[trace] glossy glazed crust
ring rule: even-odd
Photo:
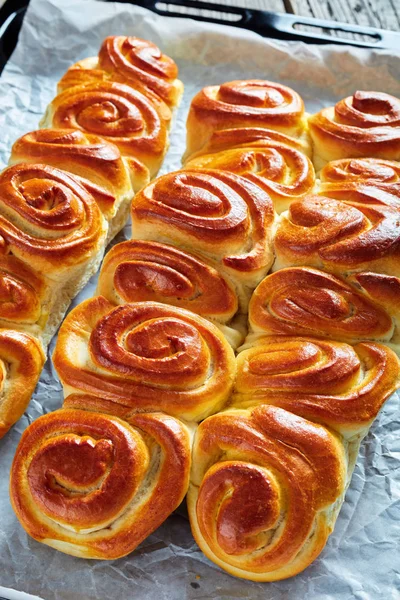
[[[357,91],[352,95],[338,102],[335,107],[325,108],[309,118],[310,133],[314,144],[314,163],[318,169],[329,161],[345,158],[372,157],[393,160],[400,160],[400,100],[393,96],[381,92],[365,91]]]
[[[26,333],[2,328],[0,334],[0,438],[4,435],[15,422],[21,417],[27,406],[38,381],[45,359],[42,347],[39,341]]]
[[[232,575],[256,581],[273,581],[293,576],[308,566],[322,550],[333,527],[344,493],[346,478],[346,461],[344,449],[339,439],[323,427],[296,416],[280,408],[264,405],[251,410],[232,410],[210,417],[200,424],[194,441],[192,474],[188,495],[188,507],[193,534],[202,551],[214,562]]]
[[[177,249],[170,245],[138,240],[130,240],[114,246],[104,259],[98,282],[97,293],[103,296],[115,305],[141,301],[155,301],[190,310],[206,318],[214,319],[222,323],[228,323],[238,311],[238,301],[235,291],[225,278],[212,266],[194,255]]]
[[[202,149],[215,131],[237,127],[258,127],[276,130],[294,137],[301,137],[305,132],[307,126],[303,102],[300,96],[292,89],[280,84],[262,80],[230,81],[219,86],[211,86],[203,88],[192,100],[187,122],[187,157]]]
[[[384,345],[372,343],[360,343],[353,346],[332,340],[302,337],[270,337],[260,338],[253,344],[249,343],[237,358],[238,371],[232,403],[236,407],[247,407],[262,404],[275,405],[311,420],[324,423],[346,436],[365,434],[385,401],[400,386],[400,363],[395,353]]]
[[[185,163],[185,169],[191,169],[196,168],[224,170],[244,176],[267,192],[273,199],[275,210],[279,213],[287,209],[291,202],[302,197],[311,192],[315,184],[315,174],[311,160],[305,155],[308,146],[303,142],[280,133],[259,128],[238,128],[214,132],[209,142],[202,151]]]
[[[135,415],[127,422],[111,416],[88,411],[61,409],[36,419],[25,431],[18,446],[11,471],[10,490],[12,505],[22,525],[32,537],[65,553],[85,558],[112,559],[123,556],[134,550],[142,540],[158,527],[181,502],[188,487],[190,464],[190,432],[182,422],[161,413]]]
[[[160,241],[172,244],[217,260],[237,282],[254,287],[267,272],[273,260],[271,244],[275,215],[270,197],[253,183],[242,177],[221,171],[205,170],[193,170],[191,171],[180,171],[162,176],[136,195],[132,204],[132,230],[133,238]]]
[[[233,351],[221,332],[208,321],[188,311],[154,302],[144,302],[121,305],[116,307],[100,296],[82,303],[69,314],[61,327],[53,358],[54,365],[64,386],[65,396],[77,391],[94,395],[142,411],[162,410],[172,415],[195,421],[199,420],[221,408],[229,397],[235,376],[236,365]]]

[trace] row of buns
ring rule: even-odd
[[[157,173],[168,147],[168,133],[172,109],[179,101],[183,85],[177,79],[176,65],[153,44],[136,38],[106,38],[102,45],[96,70],[100,81],[93,87],[92,72],[74,65],[61,80],[56,98],[51,102],[41,123],[43,128],[24,135],[13,144],[8,168],[0,174],[0,325],[5,350],[2,354],[0,414],[0,436],[23,414],[38,380],[44,362],[46,349],[72,299],[98,270],[107,244],[126,223],[133,195]],[[132,72],[128,73],[115,59],[115,52],[119,47],[126,63],[132,62]],[[157,80],[161,89],[172,90],[167,96],[168,104],[157,93]]]
[[[256,581],[271,581],[297,575],[322,551],[340,510],[362,440],[382,406],[400,384],[396,292],[399,284],[389,244],[382,243],[375,263],[371,258],[380,234],[390,236],[385,223],[374,233],[364,211],[382,209],[382,204],[361,197],[398,199],[396,165],[371,156],[366,160],[347,159],[326,166],[315,183],[307,119],[301,98],[292,90],[276,83],[249,81],[206,88],[193,99],[188,119],[188,162],[181,171],[162,176],[139,191],[132,201],[132,239],[114,247],[104,259],[95,296],[71,310],[60,329],[53,360],[64,389],[64,407],[35,421],[23,434],[12,468],[11,499],[20,522],[34,538],[67,553],[88,558],[113,559],[129,553],[175,510],[186,494],[192,531],[203,553],[231,574]],[[350,245],[343,255],[353,257],[346,269],[341,260],[326,262],[329,235],[340,217],[344,225],[332,240]],[[339,186],[343,194],[337,201],[334,188],[328,197],[319,192],[326,186]],[[97,64],[89,63],[92,78],[100,77]],[[293,235],[287,223],[300,229]],[[282,269],[278,260],[289,262]]]

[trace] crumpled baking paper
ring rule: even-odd
[[[396,395],[387,402],[362,445],[354,475],[334,531],[320,557],[300,575],[282,582],[259,584],[233,578],[208,561],[195,544],[183,506],[129,556],[115,561],[88,561],[65,555],[30,539],[19,524],[11,508],[8,495],[8,478],[11,462],[22,431],[37,417],[62,406],[61,386],[49,360],[34,396],[24,416],[0,442],[0,586],[35,594],[47,600],[108,600],[112,598],[146,600],[228,600],[240,598],[255,600],[317,599],[330,600],[395,600],[400,598],[400,432],[399,399]],[[400,96],[400,53],[269,41],[244,30],[159,16],[134,6],[85,0],[31,0],[17,47],[0,80],[0,161],[6,166],[13,141],[22,134],[36,128],[48,102],[54,97],[57,80],[74,61],[96,54],[104,37],[112,34],[135,35],[152,40],[177,61],[185,88],[185,94],[175,120],[169,152],[162,172],[178,169],[185,145],[185,120],[191,97],[204,86],[242,78],[267,78],[293,86],[303,96],[308,111],[313,112],[359,89],[380,90]],[[96,284],[94,277],[73,304],[92,295]],[[130,237],[128,225],[117,241]],[[0,589],[0,595],[11,597],[11,593]]]

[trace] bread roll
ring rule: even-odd
[[[42,346],[38,340],[27,333],[4,328],[0,328],[0,335],[0,438],[4,436],[13,424],[23,415],[36,386],[45,361],[45,357]]]
[[[136,89],[150,91],[158,96],[171,107],[178,105],[183,92],[183,84],[178,79],[178,68],[173,60],[161,52],[159,48],[150,41],[131,36],[108,36],[103,42],[98,57],[89,58],[77,63],[70,68],[59,83],[59,92],[73,85],[84,83],[86,79],[95,82],[107,80],[117,81],[128,84]]]
[[[131,240],[115,245],[105,257],[98,280],[97,293],[103,296],[115,305],[141,301],[155,301],[190,310],[214,322],[221,330],[234,347],[238,346],[244,338],[244,325],[239,322],[245,320],[245,314],[240,320],[238,298],[235,290],[228,280],[222,276],[212,264],[208,264],[195,255],[184,252],[169,245],[137,240]]]
[[[204,153],[193,158],[185,164],[185,168],[190,169],[197,168],[226,170],[244,176],[267,192],[271,197],[274,203],[275,210],[279,213],[287,209],[292,201],[298,199],[311,192],[315,183],[315,174],[311,161],[304,153],[305,148],[302,142],[278,132],[251,128],[247,129],[232,129],[215,132],[204,149]]]
[[[353,207],[350,202],[341,202],[321,196],[309,196],[300,201],[292,203],[288,211],[281,214],[274,242],[276,259],[273,267],[274,271],[289,266],[306,265],[324,269],[339,274],[346,274],[356,271],[375,271],[400,276],[400,231],[398,209],[378,205],[355,203]]]
[[[188,509],[193,534],[202,551],[215,563],[232,575],[255,581],[273,581],[293,576],[305,569],[321,552],[333,527],[344,496],[347,479],[347,463],[345,447],[339,438],[320,425],[315,424],[280,408],[266,405],[249,410],[232,410],[210,417],[200,424],[195,437],[191,478],[188,494]]]
[[[393,160],[400,160],[400,99],[382,92],[366,91],[357,91],[352,95],[340,101],[333,107],[325,108],[310,117],[309,122],[310,133],[314,146],[313,162],[317,171],[329,161],[345,158],[372,157]]]
[[[116,404],[130,407],[142,412],[161,410],[169,414],[191,421],[196,421],[221,408],[228,398],[232,388],[236,366],[233,351],[221,332],[208,321],[188,311],[154,302],[142,302],[115,306],[99,295],[82,303],[68,315],[60,329],[53,359],[54,365],[63,384],[65,397],[72,393],[81,392],[101,397]]]
[[[156,103],[151,95],[146,95],[127,85],[106,81],[68,88],[57,96],[49,105],[40,127],[58,129],[73,128],[85,133],[98,135],[115,144],[123,155],[138,160],[148,168],[151,177],[155,176],[162,163],[168,144],[168,130],[171,113],[169,108],[161,101]]]
[[[353,343],[368,340],[389,343],[399,352],[400,342],[398,326],[400,314],[398,304],[395,299],[400,291],[400,282],[398,278],[372,273],[358,273],[345,280],[322,271],[306,267],[294,267],[280,270],[266,277],[254,291],[249,307],[249,321],[251,330],[255,335],[248,340],[251,342],[262,335],[278,335],[315,336]]]
[[[80,410],[60,409],[35,420],[24,432],[16,452],[11,471],[10,492],[12,506],[23,527],[34,539],[73,556],[96,559],[114,559],[125,555],[132,551],[169,516],[182,500],[188,487],[190,463],[190,430],[180,421],[160,413],[135,415],[127,422],[108,415]]]
[[[389,161],[378,159],[364,158],[366,159],[344,159],[328,163],[321,171],[320,176],[319,194],[353,204],[374,204],[392,207],[397,210],[400,208],[400,163],[395,161]]]
[[[189,251],[195,251],[203,256],[217,261],[222,269],[240,286],[254,288],[267,272],[273,261],[273,257],[271,245],[274,221],[274,212],[271,199],[266,193],[253,183],[242,177],[221,171],[211,170],[195,170],[191,171],[180,171],[162,176],[138,193],[132,202],[132,238],[137,239],[153,240],[175,245]]]
[[[148,183],[150,179],[148,169],[138,160],[131,158],[123,159],[117,147],[95,135],[86,134],[79,130],[67,129],[44,129],[31,132],[18,139],[13,145],[9,164],[22,163],[43,163],[66,171],[75,175],[83,186],[93,195],[109,224],[108,233],[108,240],[112,239],[123,226],[129,213],[130,203],[135,192]]]
[[[376,417],[384,402],[400,385],[400,363],[395,353],[383,345],[375,343],[360,343],[353,346],[346,343],[326,339],[292,336],[273,337],[263,337],[254,344],[247,344],[237,357],[238,372],[233,397],[233,406],[245,408],[261,404],[269,404],[278,406],[310,420],[324,423],[338,432],[348,440],[360,441]]]
[[[218,85],[203,88],[192,100],[187,122],[187,144],[186,157],[201,150],[207,143],[215,131],[240,127],[244,127],[272,129],[293,137],[307,137],[306,131],[307,123],[302,99],[294,90],[281,84],[255,79],[253,80],[233,81]]]

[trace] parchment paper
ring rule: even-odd
[[[94,599],[183,600],[248,598],[254,600],[319,599],[394,600],[400,598],[400,432],[399,399],[396,395],[388,401],[363,444],[352,481],[334,531],[322,555],[304,572],[292,579],[277,583],[257,584],[233,578],[208,561],[194,543],[183,507],[173,515],[130,556],[116,561],[88,561],[67,556],[30,539],[19,524],[10,506],[8,495],[8,478],[11,461],[22,431],[33,419],[62,405],[61,387],[49,360],[35,394],[25,415],[0,443],[0,585],[38,595],[47,600]],[[185,88],[184,99],[176,117],[170,149],[162,172],[178,169],[185,144],[185,121],[190,99],[203,86],[241,78],[269,78],[292,86],[303,95],[308,111],[312,112],[360,89],[380,90],[400,96],[400,54],[330,46],[318,47],[295,43],[268,41],[245,31],[199,23],[185,19],[162,18],[137,7],[85,0],[32,0],[20,36],[18,46],[0,81],[0,161],[6,165],[12,143],[21,134],[36,128],[47,104],[55,94],[56,82],[70,64],[82,58],[96,54],[103,38],[110,34],[135,35],[152,40],[177,61]],[[92,295],[95,285],[92,280],[77,301]],[[129,238],[129,227],[125,227],[125,236]]]

